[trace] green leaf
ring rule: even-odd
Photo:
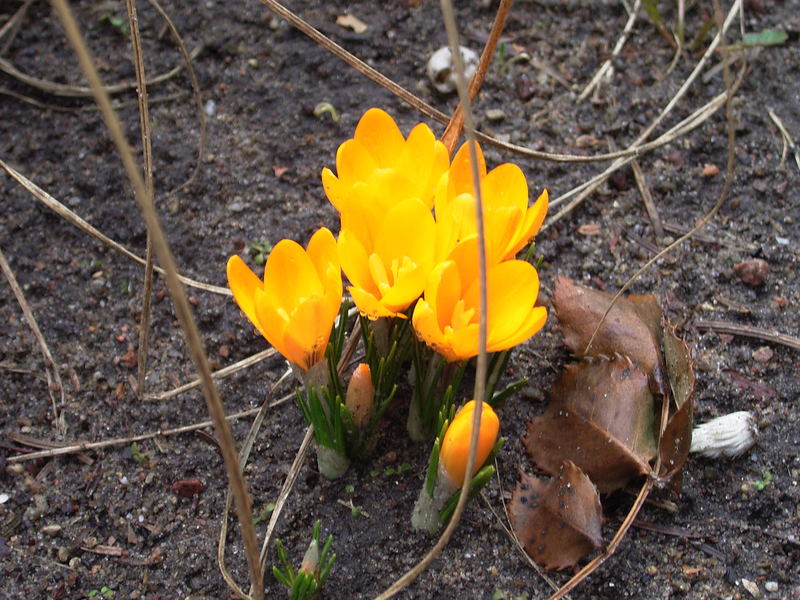
[[[788,38],[787,32],[773,29],[765,29],[756,33],[748,33],[743,36],[742,46],[746,48],[761,46],[770,46],[784,44]]]

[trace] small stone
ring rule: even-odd
[[[207,116],[212,117],[216,114],[216,103],[210,99],[205,103],[204,110]],[[209,159],[210,163],[213,159]]]
[[[755,598],[760,597],[760,593],[758,587],[756,583],[750,580],[742,579],[740,584]]]
[[[762,346],[756,350],[752,353],[752,358],[758,362],[763,364],[769,362],[773,358],[774,352],[770,347],[766,346]]]
[[[247,62],[248,66],[252,68],[257,68],[259,63],[258,64],[258,60],[254,58],[250,58]]]
[[[70,559],[68,564],[70,568],[74,570],[75,569],[79,568],[81,565],[81,559],[78,557],[74,557]]]
[[[57,550],[57,558],[59,562],[64,563],[68,561],[70,557],[70,553],[68,548],[64,546],[59,546]]]
[[[774,581],[767,581],[764,585],[766,591],[771,592],[777,592],[779,588],[778,583]]]
[[[658,574],[658,568],[654,565],[648,565],[646,569],[647,574],[651,576],[654,576]]]
[[[486,111],[486,118],[490,121],[494,122],[503,120],[506,116],[505,112],[501,109],[490,109]]]
[[[703,165],[701,173],[703,177],[708,178],[716,176],[720,171],[719,167],[709,163]]]
[[[752,287],[760,287],[765,283],[769,274],[769,266],[767,262],[762,259],[755,258],[744,261],[734,266],[734,271],[741,280],[746,284]]]
[[[55,537],[61,534],[62,528],[60,525],[55,524],[51,525],[47,525],[41,528],[41,532],[45,535],[51,537]]]

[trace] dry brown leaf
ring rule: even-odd
[[[619,298],[603,322],[593,341],[588,354],[594,356],[600,355],[611,356],[617,353],[630,357],[645,373],[650,374],[658,369],[660,362],[657,339],[650,325],[653,307],[649,301],[634,302],[627,298]],[[586,346],[612,300],[612,295],[578,285],[568,278],[559,275],[556,283],[553,302],[566,345],[576,356],[583,357]],[[648,316],[648,323],[642,319],[641,313]]]
[[[569,365],[554,386],[546,412],[529,423],[525,444],[529,454],[536,464],[549,474],[555,474],[564,460],[570,460],[580,467],[604,494],[622,488],[632,477],[651,473],[649,462],[656,454],[653,401],[646,375],[626,357],[617,356],[614,360],[597,360]]]
[[[597,490],[588,477],[571,462],[565,461],[559,469],[558,476],[547,481],[521,473],[521,480],[515,489],[509,509],[509,514],[512,527],[528,553],[536,562],[548,569],[564,569],[575,565],[580,559],[593,550],[602,547],[602,510]]]
[[[661,464],[658,476],[667,480],[675,478],[674,490],[680,492],[681,480],[676,477],[681,471],[687,459],[691,443],[691,435],[693,423],[693,397],[696,380],[690,353],[686,344],[676,336],[672,327],[665,326],[663,338],[663,347],[667,376],[670,385],[672,399],[669,418],[659,444],[659,455]]]

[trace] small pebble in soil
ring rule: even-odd
[[[766,281],[769,274],[769,266],[767,262],[762,259],[754,258],[739,263],[734,266],[734,271],[739,278],[746,284],[752,287],[761,287]]]
[[[766,591],[771,592],[777,592],[779,588],[778,583],[774,581],[767,581],[764,585]]]
[[[766,346],[762,346],[756,350],[752,353],[752,358],[756,361],[763,364],[767,363],[773,358],[774,352],[770,347]]]

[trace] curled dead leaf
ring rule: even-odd
[[[603,322],[587,352],[587,344],[611,303],[613,295],[578,285],[567,277],[558,276],[552,301],[561,327],[565,343],[572,353],[579,357],[604,355],[610,357],[617,353],[628,356],[646,373],[654,372],[660,364],[657,334],[659,323],[652,324],[658,304],[643,297],[619,298]],[[661,317],[658,308],[658,323]]]
[[[530,556],[538,563],[549,569],[564,569],[575,565],[580,559],[593,550],[602,547],[602,510],[597,490],[587,475],[571,462],[565,461],[559,468],[557,477],[546,480],[521,473],[521,479],[513,494],[509,512],[512,528]]]
[[[597,359],[568,366],[554,385],[546,412],[529,423],[525,445],[533,461],[548,474],[555,474],[564,460],[572,461],[588,475],[603,494],[622,488],[632,477],[651,473],[649,462],[656,454],[653,400],[646,375],[626,357],[617,356],[614,360]]]

